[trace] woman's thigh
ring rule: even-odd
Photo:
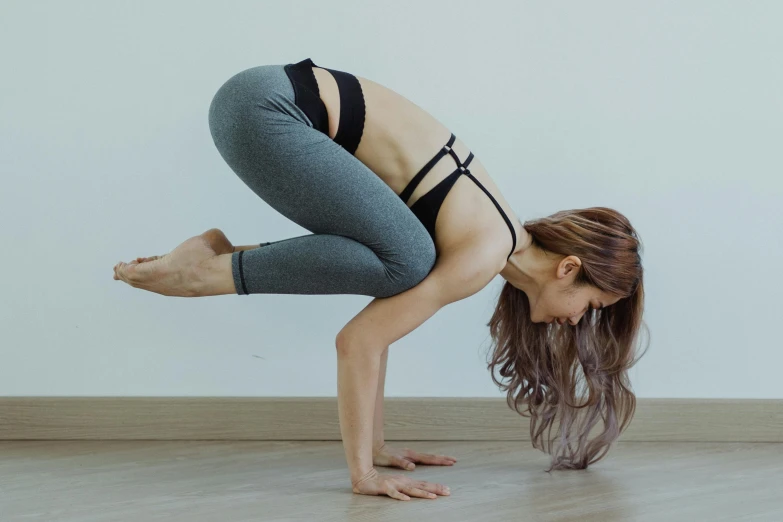
[[[209,117],[210,130],[215,144],[223,158],[240,179],[263,200],[283,215],[315,234],[327,234],[343,236],[365,245],[391,270],[400,269],[408,279],[419,281],[425,277],[435,263],[435,245],[425,228],[403,201],[368,167],[325,134],[315,129],[294,101],[294,92],[282,65],[267,65],[249,69],[234,76],[219,89],[210,106]]]

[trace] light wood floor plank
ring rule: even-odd
[[[668,443],[618,442],[605,459],[586,470],[545,473],[549,457],[519,441],[440,441],[394,442],[398,446],[451,455],[459,460],[453,467],[421,466],[412,472],[380,467],[381,472],[408,473],[417,478],[449,485],[452,496],[431,500],[415,498],[408,502],[352,494],[341,442],[283,441],[4,441],[0,443],[0,518],[3,522],[30,521],[85,522],[124,521],[341,521],[552,521],[608,522],[615,521],[783,521],[783,445],[776,443]]]

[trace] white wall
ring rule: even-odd
[[[336,396],[336,362],[333,341],[337,332],[372,299],[365,296],[266,295],[171,298],[135,289],[112,278],[114,263],[167,252],[183,240],[216,226],[236,244],[258,243],[309,233],[275,212],[243,184],[223,161],[210,138],[206,115],[213,93],[233,74],[256,65],[313,59],[317,64],[367,77],[398,91],[441,120],[479,156],[523,221],[567,208],[609,206],[627,214],[643,238],[651,348],[631,374],[638,397],[782,398],[781,343],[776,327],[781,313],[783,79],[781,2],[625,2],[408,1],[382,2],[33,2],[4,0],[0,8],[0,48],[3,80],[0,84],[0,245],[0,396]],[[486,325],[503,279],[499,276],[479,294],[450,306],[391,347],[386,396],[500,396],[483,363],[490,341]]]

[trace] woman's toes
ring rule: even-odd
[[[121,280],[129,284],[132,284],[141,280],[140,273],[138,269],[139,266],[144,266],[135,260],[129,263],[119,262],[114,266],[114,280]]]
[[[124,262],[120,262],[115,265],[114,270],[115,274],[115,278],[121,280],[125,281],[123,270]]]
[[[121,275],[131,284],[138,285],[136,284],[152,285],[157,284],[161,278],[166,277],[170,270],[168,266],[167,259],[157,259],[157,255],[155,259],[141,263],[122,264],[125,265],[121,269]]]
[[[120,262],[116,267],[115,271],[119,278],[126,282],[131,283],[138,279],[138,271],[136,268],[140,264],[133,262],[130,263]]]
[[[121,272],[125,279],[130,282],[141,282],[144,278],[146,272],[147,274],[147,270],[143,270],[143,267],[146,267],[146,264],[141,264],[132,262],[127,264],[123,262],[123,266],[121,268]]]

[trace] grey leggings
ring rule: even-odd
[[[435,245],[424,226],[396,193],[362,162],[315,127],[295,102],[293,87],[282,65],[264,65],[244,70],[227,80],[215,94],[209,108],[209,127],[214,142],[222,157],[241,180],[270,206],[312,233],[278,241],[261,243],[258,248],[232,253],[232,271],[237,294],[244,295],[257,293],[298,294],[350,294],[384,297],[395,295],[415,286],[425,278],[434,265],[436,257]]]

